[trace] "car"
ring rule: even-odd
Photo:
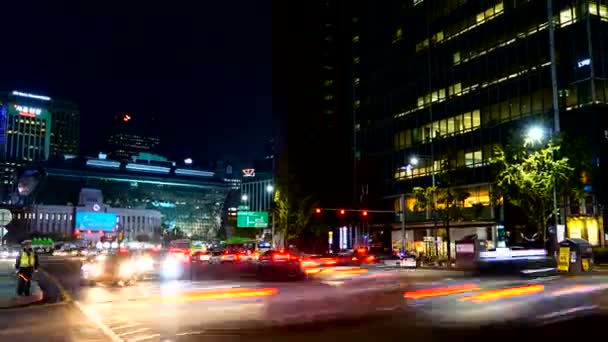
[[[317,263],[305,257],[298,252],[283,249],[279,250],[269,250],[258,257],[257,276],[262,280],[290,279],[299,280],[307,279],[307,268],[312,267],[316,267]]]
[[[233,262],[240,262],[243,255],[244,254],[239,251],[235,250],[224,250],[219,256],[219,261],[220,263]]]
[[[133,284],[141,277],[136,260],[131,255],[123,253],[117,253],[113,254],[107,254],[87,257],[81,267],[81,283],[90,285],[100,283],[123,285],[129,285]]]
[[[400,256],[394,253],[390,252],[384,253],[373,253],[370,255],[374,256],[375,262],[378,265],[390,267],[403,267],[414,268],[417,266],[416,259],[412,255],[408,255]]]
[[[211,263],[212,261],[212,253],[207,251],[196,251],[192,256],[192,262],[197,263]]]
[[[15,259],[19,254],[19,250],[17,249],[4,247],[0,249],[0,259]]]

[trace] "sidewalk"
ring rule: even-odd
[[[14,270],[14,264],[12,260],[0,260],[0,308],[8,308],[28,305],[43,300],[43,293],[40,288],[37,281],[32,281],[31,295],[26,297],[16,295],[17,281]]]

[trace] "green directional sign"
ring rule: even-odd
[[[237,228],[268,228],[268,212],[262,211],[237,211]]]
[[[237,209],[239,211],[249,211],[250,207],[247,205],[239,205]]]

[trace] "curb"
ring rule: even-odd
[[[24,307],[41,302],[44,297],[43,291],[41,289],[37,294],[26,296],[15,297],[0,301],[0,309],[9,309],[21,307]]]
[[[50,281],[59,291],[59,293],[61,297],[61,302],[73,302],[73,298],[70,294],[63,286],[57,278],[49,273],[42,269],[39,269],[38,272],[40,273]]]
[[[40,287],[38,281],[34,281],[31,283],[36,283],[36,285],[32,284],[32,287],[37,287],[38,289],[35,293],[29,296],[18,296],[7,298],[0,299],[0,310],[18,308],[29,306],[41,302],[44,298],[44,292]]]

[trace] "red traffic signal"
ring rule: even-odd
[[[315,211],[316,214],[320,214],[321,213],[321,209],[320,208],[316,208]]]
[[[340,209],[339,212],[340,215],[345,215],[345,210],[344,209]]]
[[[362,213],[363,216],[368,216],[368,211],[367,210],[363,210]]]

